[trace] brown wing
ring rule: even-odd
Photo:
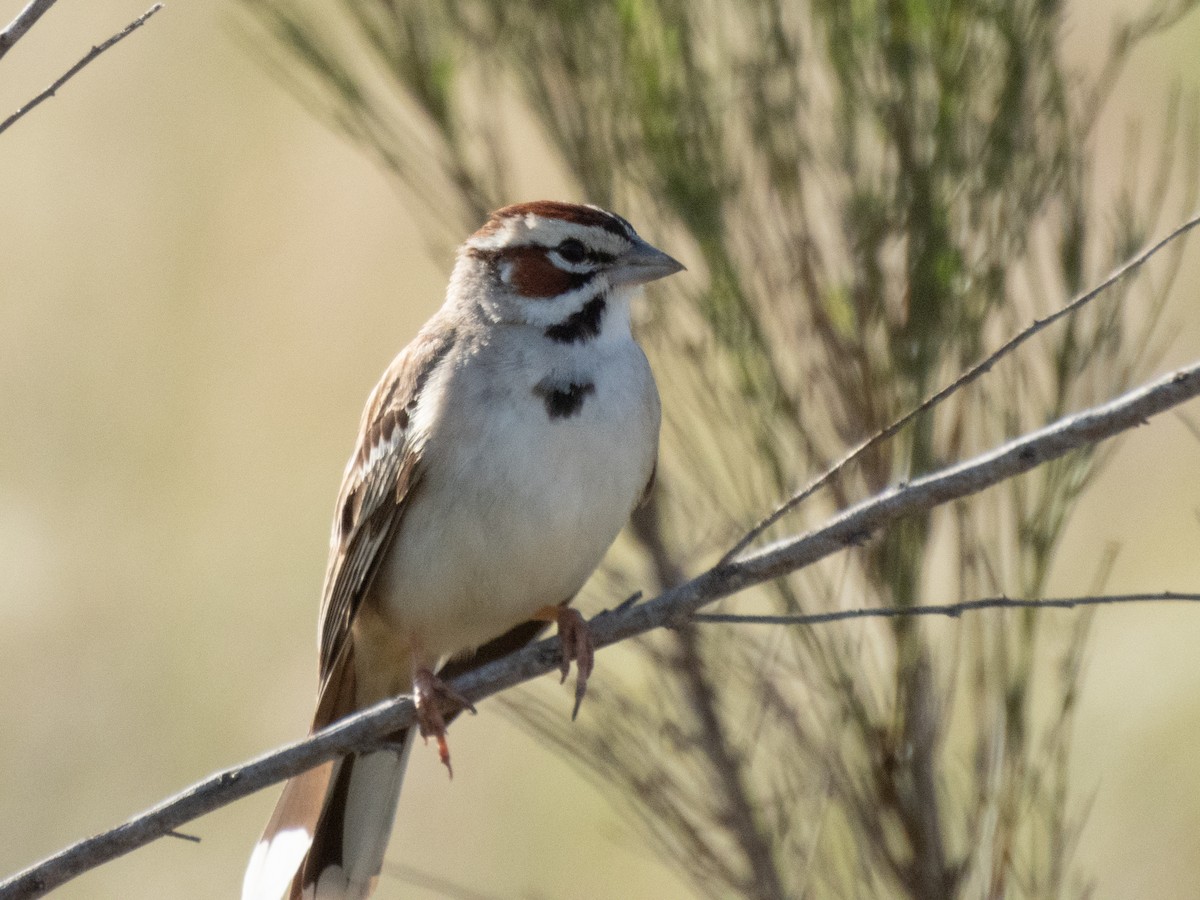
[[[337,503],[319,625],[320,672],[322,687],[335,669],[338,658],[345,651],[352,621],[401,521],[407,502],[420,479],[420,455],[410,430],[411,418],[426,382],[454,345],[454,330],[434,328],[432,321],[395,359],[373,391],[363,415],[355,451],[348,464]]]

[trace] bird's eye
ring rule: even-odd
[[[574,238],[569,238],[564,240],[558,245],[556,249],[561,258],[568,263],[573,264],[583,263],[587,256],[587,251],[582,242]]]

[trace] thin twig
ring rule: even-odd
[[[57,0],[32,0],[26,6],[0,34],[0,58],[2,58]]]
[[[47,88],[11,115],[0,124],[1,134],[17,121],[41,103],[52,96],[70,79],[96,58],[140,27],[153,15],[163,8],[163,3],[157,3],[119,32],[99,45],[93,46],[89,52]]]
[[[848,465],[882,442],[892,437],[905,426],[987,372],[1001,359],[1048,326],[1076,311],[1144,264],[1162,249],[1200,224],[1200,213],[1197,213],[1160,240],[1118,267],[1107,279],[1045,318],[1033,322],[980,362],[891,424],[859,444],[818,477],[784,502],[747,532],[721,559],[721,563],[728,563],[737,557],[769,528],[834,478]]]
[[[769,625],[809,625],[864,618],[892,618],[914,616],[945,616],[956,618],[966,612],[989,609],[1072,609],[1080,607],[1127,603],[1176,601],[1189,602],[1200,602],[1200,594],[1166,591],[1155,593],[1143,593],[1054,598],[1025,599],[1000,596],[940,605],[921,605],[913,607],[860,608],[821,613],[792,615],[695,613],[690,621],[701,623],[758,624]]]
[[[820,529],[776,543],[732,563],[721,564],[647,602],[600,614],[588,626],[598,649],[662,627],[674,627],[689,621],[697,610],[717,600],[797,570],[862,541],[900,519],[979,492],[1077,449],[1110,438],[1200,394],[1200,361],[1098,406],[1078,413],[975,458],[886,491],[843,512]],[[0,900],[27,900],[41,896],[78,875],[144,845],[202,815],[336,757],[373,746],[383,737],[412,724],[415,710],[410,696],[386,701],[336,723],[313,736],[214,775],[110,831],[85,839],[0,884]],[[452,689],[475,702],[558,668],[559,642],[551,638],[455,679]]]

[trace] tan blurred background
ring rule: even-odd
[[[107,828],[215,770],[243,760],[304,732],[314,685],[316,608],[333,499],[363,401],[380,370],[438,303],[450,259],[431,256],[395,187],[351,146],[318,124],[260,65],[235,2],[170,0],[162,13],[0,138],[0,759],[0,875],[8,874],[86,835]],[[1192,898],[1200,889],[1200,607],[1107,608],[1098,614],[1077,732],[1074,785],[1080,806],[1092,803],[1079,851],[1082,868],[1097,877],[1097,898]],[[640,849],[599,794],[486,705],[454,727],[455,780],[449,783],[430,752],[415,752],[390,859],[492,898],[686,897],[681,884]],[[1169,417],[1129,438],[1074,519],[1055,579],[1065,589],[1084,583],[1109,541],[1121,543],[1111,590],[1200,589],[1200,443]],[[248,851],[275,799],[271,790],[190,825],[201,844],[165,839],[62,888],[62,898],[214,898],[235,896]],[[129,0],[60,3],[0,64],[0,114],[6,115],[145,7]],[[1104,162],[1118,165],[1128,116],[1136,111],[1153,127],[1171,82],[1200,90],[1200,23],[1195,16],[1133,58],[1102,136]],[[1200,357],[1196,310],[1200,241],[1193,240],[1168,316],[1176,331],[1172,361]],[[1078,1],[1067,43],[1081,62],[1106,38],[1114,4]],[[380,896],[444,897],[398,870],[387,874]],[[527,196],[562,194],[562,185],[529,175]],[[0,17],[6,23],[25,3],[4,0]]]

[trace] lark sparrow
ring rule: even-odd
[[[544,201],[501,208],[460,248],[443,307],[395,359],[369,398],[337,502],[319,626],[320,683],[313,730],[381,700],[413,690],[421,734],[436,737],[446,765],[444,703],[456,699],[441,680],[518,648],[556,621],[563,644],[563,666],[576,659],[579,700],[591,667],[591,644],[579,614],[568,607],[654,480],[661,407],[650,367],[630,330],[630,304],[643,284],[679,272],[683,266],[639,238],[626,219],[594,207]],[[346,757],[291,779],[252,857],[244,882],[243,900],[366,898],[380,873],[414,729],[407,729],[388,749]]]

